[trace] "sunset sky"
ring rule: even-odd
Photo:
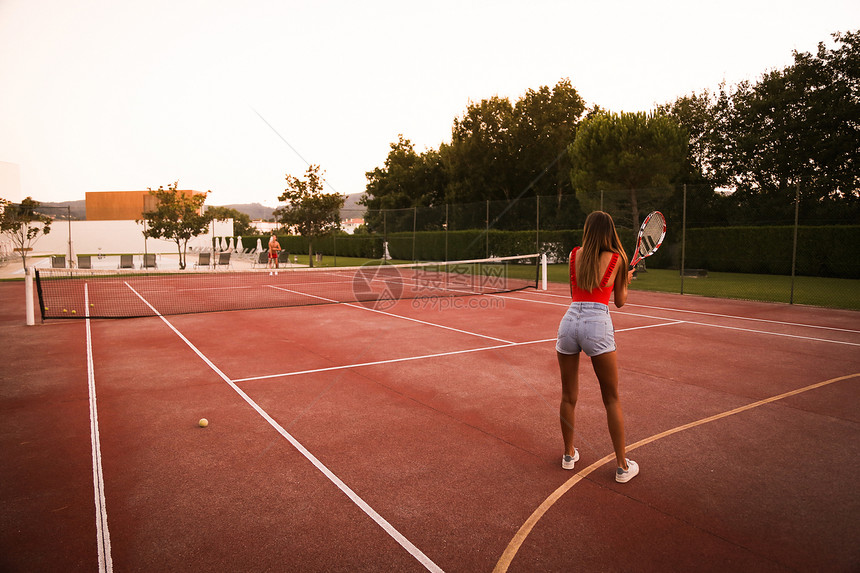
[[[257,202],[274,206],[285,185],[284,174],[303,175],[309,163],[322,165],[330,190],[345,194],[365,191],[365,173],[381,165],[400,132],[421,151],[449,141],[452,122],[471,102],[499,95],[515,101],[527,91],[568,78],[587,103],[615,111],[645,111],[682,95],[757,78],[766,71],[792,63],[792,50],[815,52],[818,42],[830,43],[832,32],[860,29],[860,4],[855,1],[820,0],[816,2],[729,0],[717,4],[684,1],[434,1],[216,1],[0,0],[0,161],[19,165],[22,195],[43,201],[82,200],[86,191],[133,190],[179,182],[181,188],[212,191],[208,205]]]

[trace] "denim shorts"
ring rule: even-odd
[[[556,348],[557,352],[568,355],[576,354],[583,350],[588,357],[615,351],[614,329],[610,316],[608,306],[600,303],[586,302],[572,302],[569,307],[559,325]]]

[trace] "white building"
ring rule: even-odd
[[[353,234],[356,230],[356,229],[364,224],[364,218],[351,218],[347,219],[341,219],[341,225],[344,231],[349,234]]]

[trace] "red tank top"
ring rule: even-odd
[[[571,252],[570,261],[570,279],[572,302],[594,302],[608,305],[610,297],[614,288],[614,283],[607,284],[619,258],[619,253],[614,253],[598,287],[590,292],[579,288],[576,283],[575,258],[579,247],[575,247]]]

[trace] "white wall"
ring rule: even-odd
[[[74,254],[98,254],[101,250],[103,254],[174,253],[179,251],[175,242],[158,239],[144,239],[142,234],[143,226],[129,220],[117,221],[71,221],[71,234]],[[69,221],[56,220],[51,223],[51,230],[48,235],[40,236],[33,246],[33,253],[69,254]],[[193,246],[206,247],[211,246],[213,237],[222,237],[233,236],[233,219],[212,222],[208,233],[189,240],[189,248]]]

